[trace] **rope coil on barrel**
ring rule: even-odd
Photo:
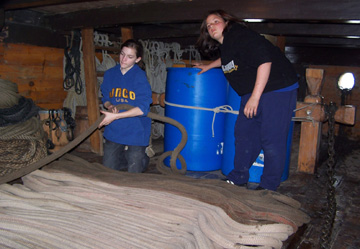
[[[215,137],[214,125],[216,116],[216,114],[221,113],[219,112],[226,113],[239,114],[239,111],[234,111],[230,105],[224,105],[213,108],[209,108],[192,106],[177,104],[171,103],[165,100],[164,103],[167,105],[182,108],[199,110],[210,111],[214,112],[212,124],[212,137]]]

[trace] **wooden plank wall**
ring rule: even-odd
[[[0,78],[8,80],[17,83],[19,92],[22,96],[30,98],[40,107],[46,109],[61,109],[63,106],[63,102],[66,97],[67,93],[63,88],[63,59],[64,53],[63,49],[36,46],[21,44],[10,44],[0,43]]]

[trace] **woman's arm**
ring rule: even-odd
[[[122,112],[119,113],[116,107],[114,106],[111,111],[111,112],[100,110],[101,113],[105,115],[105,116],[103,120],[99,125],[98,128],[102,128],[101,127],[109,124],[115,120],[125,118],[140,116],[144,114],[139,107],[135,107],[129,110]]]
[[[197,74],[201,74],[213,68],[220,67],[221,65],[221,58],[218,58],[218,59],[214,61],[209,64],[206,65],[202,64],[196,63],[195,62],[194,67],[197,68],[203,69]]]
[[[255,85],[253,90],[251,96],[247,102],[244,109],[244,113],[247,118],[251,118],[254,116],[256,116],[260,98],[268,81],[271,69],[271,62],[267,62],[267,63],[262,64],[258,67]]]

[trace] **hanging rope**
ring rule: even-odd
[[[115,66],[116,65],[116,61],[109,55],[107,49],[106,51],[105,49],[101,51],[102,55],[102,59],[101,63],[100,61],[95,55],[96,67],[96,71],[104,72],[109,69]],[[113,46],[113,42],[110,41],[108,35],[104,34],[101,34],[95,31],[94,34],[94,45],[97,46],[105,47],[109,47]],[[102,82],[102,77],[98,77],[99,84],[103,83]]]
[[[194,45],[190,45],[188,49],[187,47],[185,50],[185,52],[189,53],[189,64],[192,65],[192,58],[194,58],[196,62],[201,62],[201,56],[199,52],[195,47]]]
[[[182,57],[184,53],[190,53],[190,62],[192,57],[194,57],[196,61],[201,61],[201,57],[199,52],[192,46],[183,50],[179,43],[171,43],[171,44],[155,41],[144,41],[140,40],[144,49],[144,54],[143,59],[146,66],[146,71],[148,80],[151,86],[152,91],[156,93],[164,93],[166,88],[167,68],[171,67],[175,64],[186,64],[182,61]],[[164,135],[164,124],[155,121],[152,125],[152,137],[157,138]],[[154,112],[160,115],[164,115],[164,108],[160,106],[153,107]]]
[[[80,75],[81,71],[80,52],[80,46],[81,36],[80,31],[73,31],[72,33],[71,42],[70,46],[69,46],[64,49],[65,61],[65,77],[63,82],[63,86],[65,90],[69,90],[70,88],[74,87],[76,93],[80,95],[83,91],[83,87],[82,80]]]

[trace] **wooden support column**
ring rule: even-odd
[[[321,133],[322,123],[317,121],[311,122],[301,122],[301,132],[299,149],[298,164],[298,171],[301,172],[313,174],[314,173],[316,164],[318,160],[319,149],[321,138]],[[319,98],[309,98],[305,100],[307,104],[314,103],[318,103]]]
[[[322,123],[318,116],[317,119],[312,122],[301,122],[301,132],[299,149],[298,164],[298,171],[301,172],[314,174],[316,164],[317,163],[320,143],[321,137],[321,131]],[[308,110],[306,115],[310,117],[315,117],[313,111],[316,104],[322,105],[322,98],[320,95],[320,93],[323,81],[323,70],[319,69],[306,69],[306,78],[310,95],[305,97],[304,104],[309,106]],[[324,115],[324,113],[319,112],[318,115]]]
[[[279,47],[282,52],[285,53],[285,49],[286,39],[284,36],[277,36],[277,41],[276,46]]]
[[[88,117],[89,127],[99,118],[100,114],[99,109],[98,90],[96,73],[95,54],[94,37],[94,33],[92,28],[82,28],[83,53],[86,89],[87,105]],[[92,151],[99,154],[102,154],[102,137],[100,131],[96,130],[90,137],[90,142]]]
[[[123,27],[121,28],[121,32],[122,42],[128,41],[126,40],[130,39],[133,39],[133,32],[132,27]]]

